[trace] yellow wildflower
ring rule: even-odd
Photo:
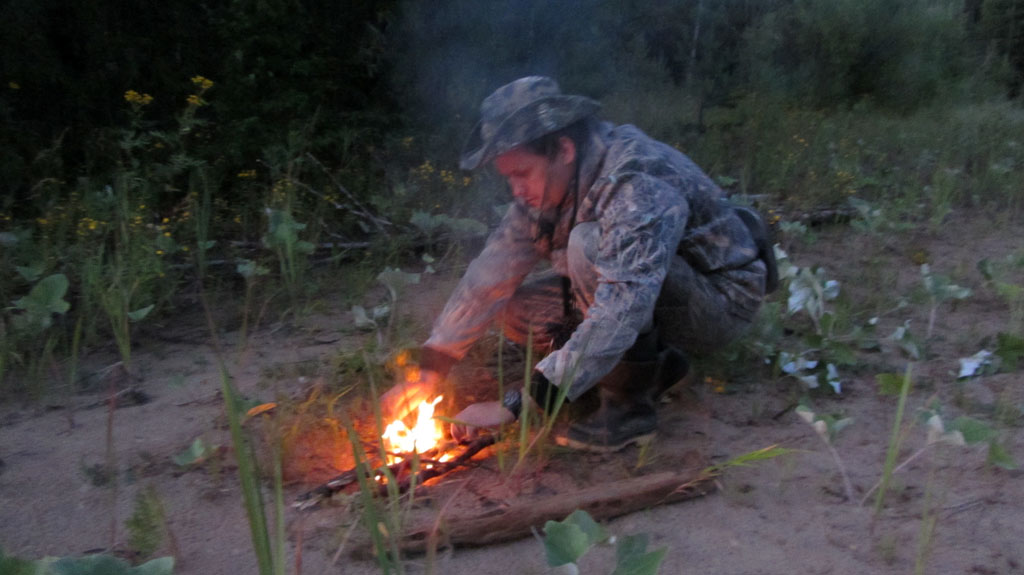
[[[205,91],[213,87],[214,82],[200,75],[198,75],[191,78],[191,82],[198,87],[203,91]]]
[[[164,251],[159,249],[154,252],[158,255],[163,255],[164,253]]]
[[[124,98],[129,104],[138,107],[149,105],[153,100],[152,96],[146,93],[141,94],[134,90],[129,90],[124,93]]]
[[[240,171],[237,175],[238,178],[246,179],[247,178],[255,178],[257,174],[255,169],[246,170]]]
[[[11,90],[18,90],[20,89],[20,85],[16,82],[14,81],[10,81],[8,85]]]
[[[198,94],[192,94],[187,97],[187,103],[192,106],[199,107],[205,105],[206,103]]]

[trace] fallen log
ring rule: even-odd
[[[542,499],[516,501],[509,507],[470,516],[446,516],[409,528],[398,545],[404,552],[419,553],[436,546],[481,546],[518,539],[531,535],[533,529],[540,529],[549,520],[561,520],[577,509],[585,510],[596,520],[604,520],[657,506],[701,497],[715,490],[715,473],[704,469],[687,472],[664,472],[601,484],[570,493],[562,493]]]

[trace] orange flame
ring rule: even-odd
[[[410,428],[400,419],[396,419],[387,426],[382,436],[386,450],[391,454],[410,454],[415,452],[423,453],[439,446],[443,440],[444,434],[441,422],[434,418],[434,408],[444,397],[438,396],[431,401],[422,401],[418,407],[415,425]],[[398,455],[391,455],[392,463],[400,462],[403,458]]]

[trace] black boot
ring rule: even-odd
[[[598,383],[598,395],[601,403],[597,410],[581,420],[570,424],[568,431],[564,436],[556,437],[557,443],[576,449],[598,452],[612,452],[620,450],[631,444],[644,445],[655,436],[657,421],[652,383],[657,370],[657,362],[632,362],[622,361]]]
[[[656,335],[652,333],[641,336],[616,367],[598,383],[599,406],[597,410],[580,421],[571,424],[566,435],[555,438],[558,443],[576,449],[600,452],[615,452],[631,444],[643,445],[653,439],[657,427],[656,404],[658,397],[684,377],[688,369],[688,362],[680,352],[669,347],[658,352]]]
[[[689,363],[683,353],[673,347],[669,347],[659,352],[658,361],[658,370],[655,377],[657,382],[654,392],[654,399],[657,400],[670,389],[685,378],[689,370]]]

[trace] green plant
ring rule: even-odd
[[[999,260],[982,259],[977,263],[977,268],[989,286],[995,290],[997,294],[1005,300],[1010,310],[1010,319],[1008,330],[1012,333],[1019,333],[1024,334],[1024,287],[1013,279],[1024,269],[1024,253],[1013,253]]]
[[[882,477],[880,481],[874,506],[874,510],[876,514],[881,511],[888,486],[890,482],[900,447],[902,436],[901,430],[904,411],[911,384],[912,364],[908,364],[899,387],[897,408],[883,468]],[[893,389],[892,376],[884,376],[879,378],[883,389]]]
[[[297,222],[289,208],[279,209],[267,208],[267,231],[262,240],[264,245],[274,253],[278,261],[280,276],[290,297],[293,308],[298,305],[300,290],[303,286],[302,280],[306,269],[307,257],[315,251],[315,247],[312,243],[299,239],[299,232],[306,229],[306,224]]]
[[[150,485],[138,491],[136,495],[134,508],[131,516],[126,520],[125,525],[128,532],[128,548],[142,558],[148,558],[158,549],[168,532],[165,508],[155,488]]]
[[[254,260],[242,259],[236,265],[236,270],[245,280],[245,295],[243,299],[242,314],[242,325],[240,329],[239,342],[239,346],[243,348],[247,345],[250,330],[249,328],[252,312],[251,307],[256,285],[259,278],[268,274],[269,270],[264,266],[257,264]],[[258,317],[255,322],[258,324]]]
[[[220,446],[212,446],[203,441],[202,437],[198,437],[184,450],[170,458],[178,467],[187,468],[200,464],[218,453]]]
[[[828,415],[821,415],[814,412],[809,406],[803,404],[796,407],[796,412],[799,417],[811,426],[827,448],[840,474],[846,501],[854,502],[854,491],[844,464],[834,446],[834,442],[837,434],[853,422],[853,418]]]
[[[7,309],[11,312],[9,329],[0,318],[0,382],[2,382],[10,360],[19,361],[22,356],[18,349],[43,343],[38,349],[29,352],[35,362],[42,362],[51,356],[56,337],[51,331],[54,315],[64,315],[70,308],[70,304],[64,299],[69,287],[68,278],[63,274],[52,274],[38,281],[31,289],[28,294],[14,301],[12,307]],[[34,280],[38,274],[21,269],[24,278]],[[41,379],[37,369],[30,369],[37,380]]]
[[[561,521],[547,521],[543,528],[544,536],[542,540],[548,565],[552,567],[561,567],[563,573],[578,573],[577,561],[595,545],[608,543],[615,546],[616,557],[612,575],[636,574],[635,575],[656,574],[663,559],[667,548],[647,551],[648,537],[644,534],[626,536],[621,538],[613,537],[584,510],[576,510]]]
[[[949,278],[945,276],[932,274],[928,264],[922,264],[920,268],[923,286],[930,302],[929,319],[926,334],[926,339],[931,339],[939,306],[946,301],[955,300],[963,300],[971,296],[972,290],[952,283]]]
[[[839,296],[840,282],[827,278],[824,268],[800,268],[792,264],[784,251],[775,246],[779,268],[780,280],[788,293],[785,307],[784,318],[805,317],[810,320],[813,331],[805,332],[802,342],[803,346],[795,350],[779,349],[775,346],[762,344],[762,350],[774,354],[774,364],[778,371],[799,381],[808,388],[813,389],[828,387],[835,393],[841,393],[841,378],[838,367],[855,363],[855,348],[868,349],[877,346],[874,336],[874,321],[869,321],[864,325],[845,326],[829,305]],[[776,340],[780,330],[776,328]]]
[[[386,465],[374,466],[349,416],[344,415],[343,422],[351,445],[356,466],[364,526],[369,533],[379,567],[384,574],[396,573],[401,574],[405,572],[398,540],[403,532],[404,517],[400,494],[395,476]],[[376,400],[375,387],[370,379],[375,425],[377,458],[381,461],[387,461],[387,454],[381,437],[385,431],[379,404]],[[419,466],[418,454],[414,454],[411,471],[414,479]],[[386,484],[386,497],[379,498],[378,480]],[[415,493],[414,483],[409,490],[410,507]]]
[[[109,555],[92,555],[80,558],[64,557],[66,558],[49,557],[32,561],[6,556],[0,549],[0,573],[7,575],[173,575],[174,557],[164,557],[153,559],[143,564],[133,567],[123,560]]]

